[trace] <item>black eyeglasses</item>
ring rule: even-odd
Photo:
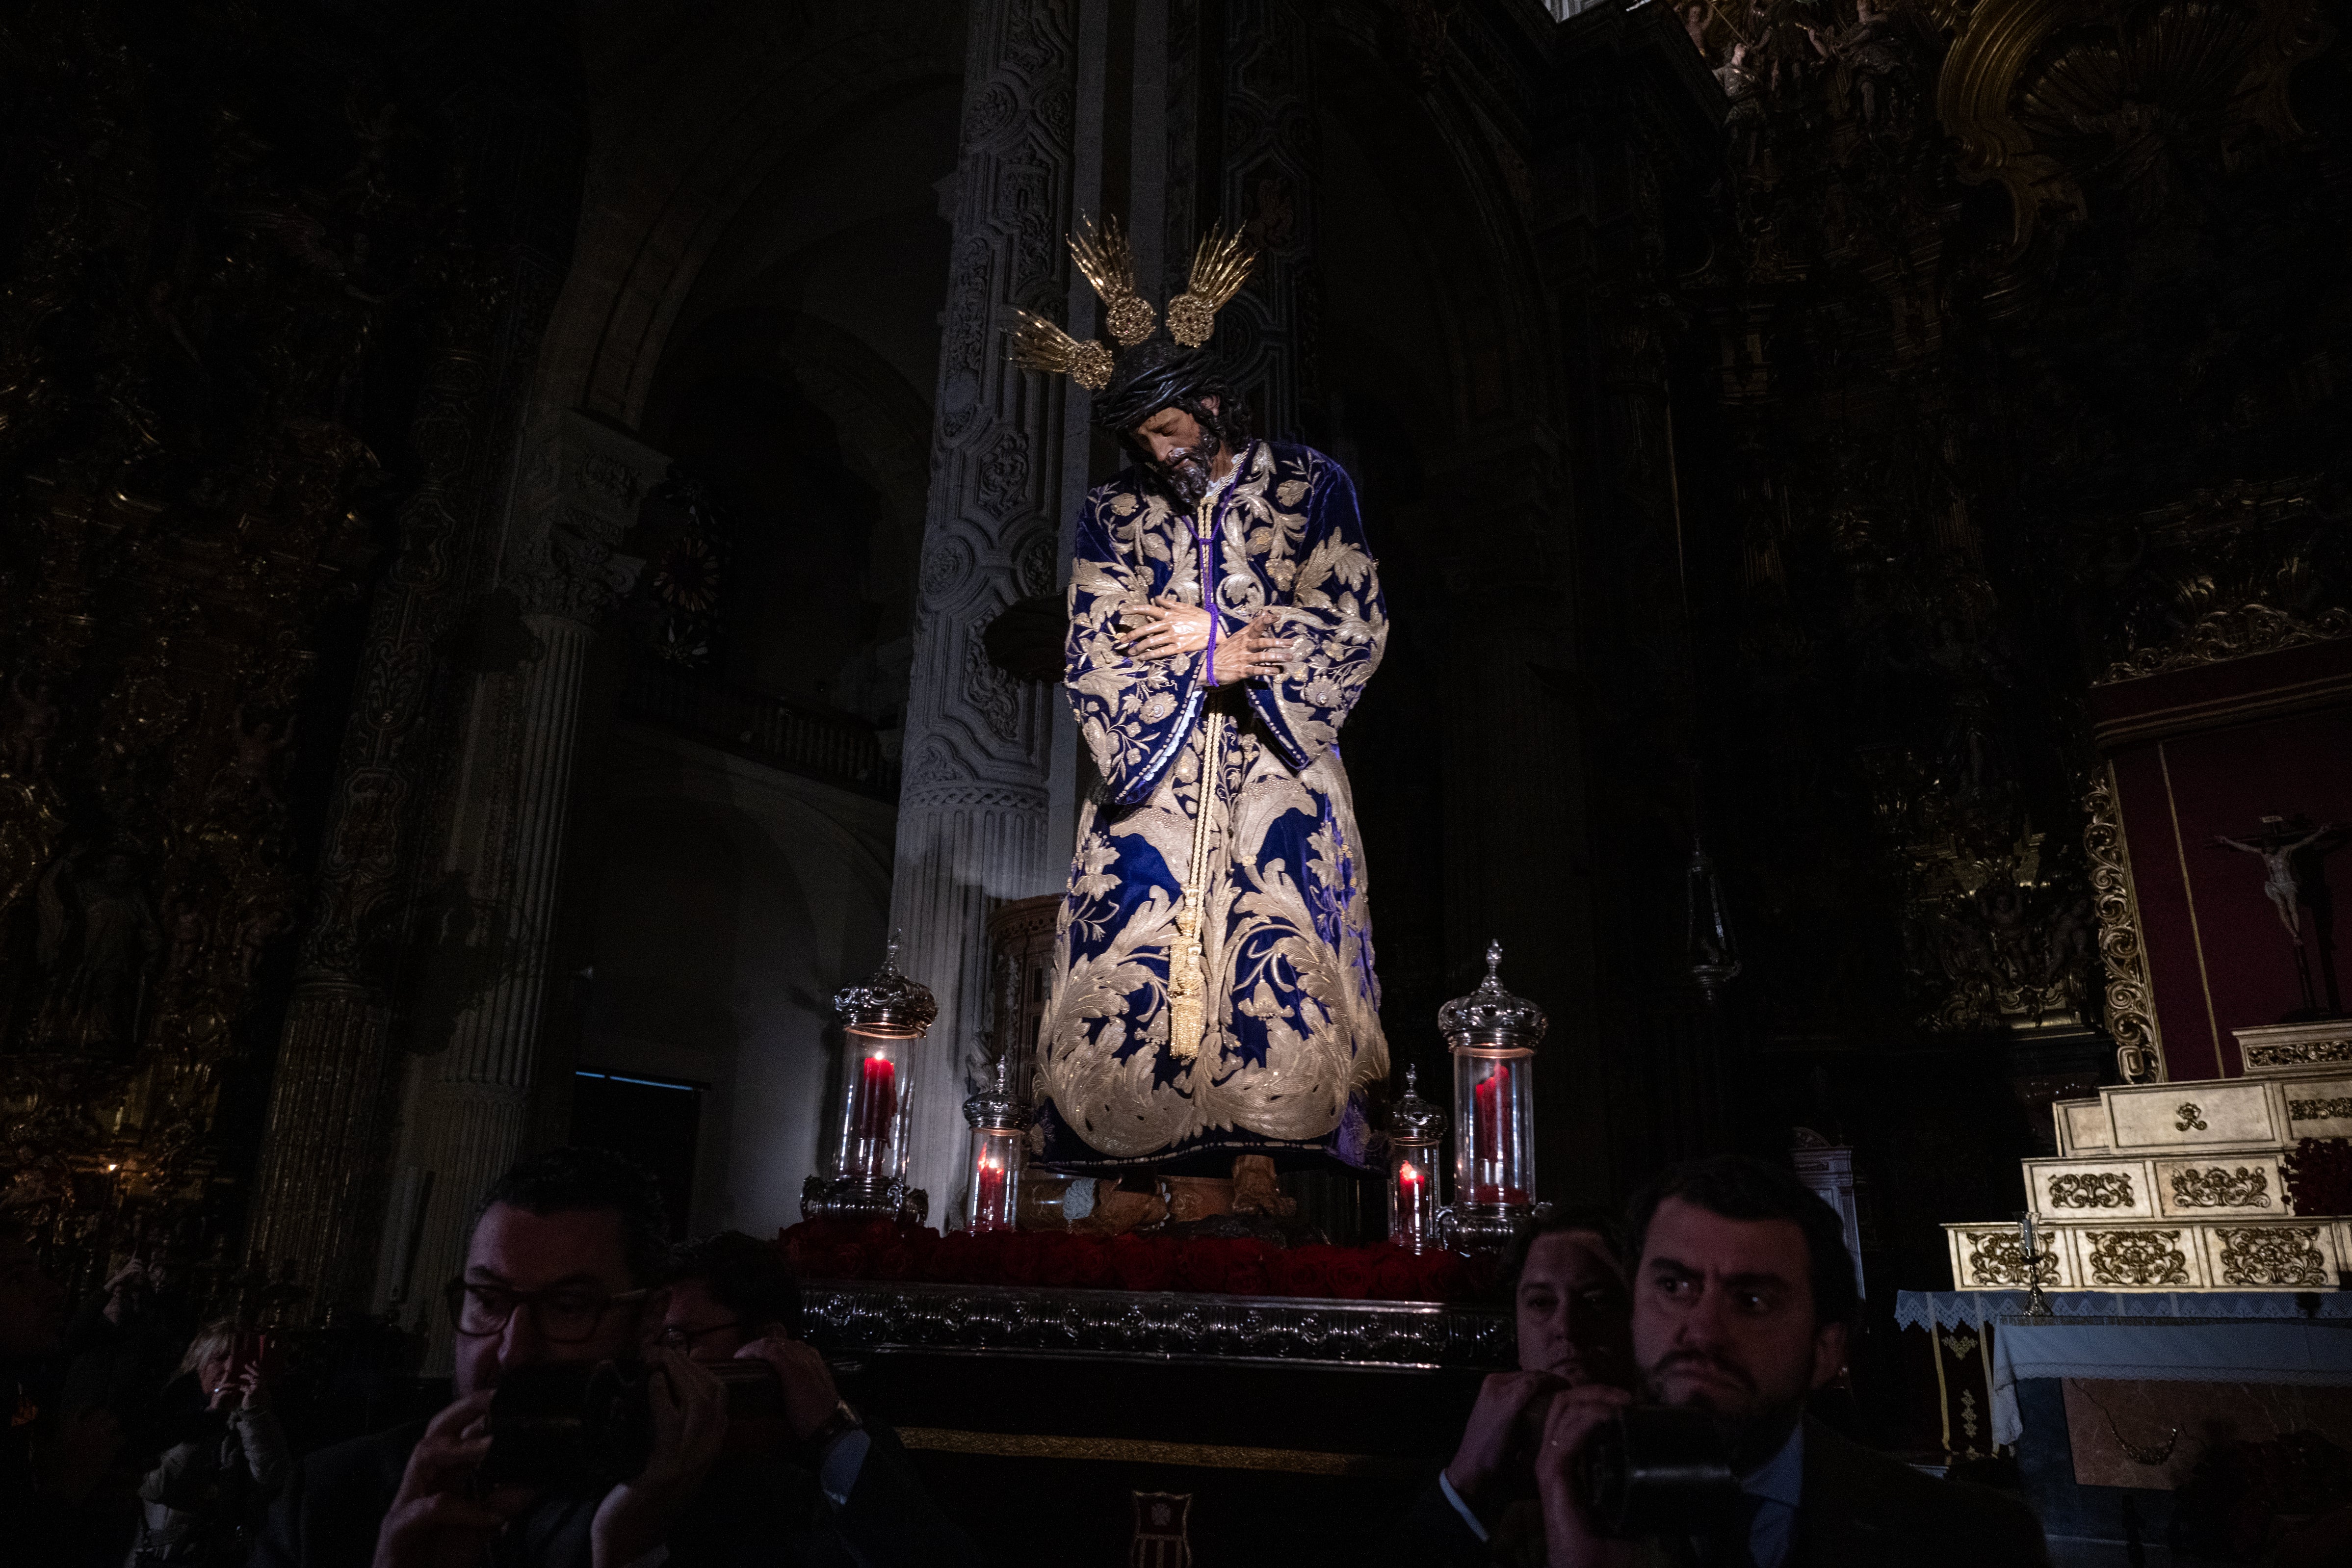
[[[746,1326],[741,1321],[730,1321],[693,1329],[666,1326],[657,1334],[656,1342],[666,1348],[679,1350],[689,1348],[699,1337],[725,1330],[740,1329]]]
[[[653,1292],[646,1288],[612,1296],[594,1287],[564,1285],[540,1291],[517,1291],[502,1286],[456,1281],[446,1288],[447,1304],[457,1333],[469,1337],[485,1337],[504,1331],[518,1308],[530,1307],[539,1333],[551,1343],[578,1343],[592,1339],[606,1314],[614,1308],[637,1303]]]

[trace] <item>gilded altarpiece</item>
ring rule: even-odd
[[[298,935],[310,910],[324,789],[356,673],[367,604],[404,537],[396,520],[449,489],[433,443],[411,427],[416,405],[447,405],[496,319],[501,267],[469,213],[462,135],[362,67],[355,39],[325,40],[249,10],[174,11],[100,5],[14,12],[6,21],[11,285],[0,310],[0,1125],[9,1210],[32,1226],[54,1274],[80,1288],[132,1251],[172,1262],[199,1301],[283,1310],[310,1287],[246,1265],[238,1234]],[[402,668],[370,670],[365,698],[397,712],[435,661],[421,650]],[[381,815],[373,852],[388,852],[395,827]]]

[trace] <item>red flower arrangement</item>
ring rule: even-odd
[[[1108,1238],[1058,1232],[949,1233],[882,1219],[861,1222],[814,1218],[782,1230],[778,1240],[803,1278],[861,1280],[902,1280],[1140,1291],[1173,1290],[1311,1299],[1445,1301],[1470,1300],[1492,1281],[1469,1258],[1449,1252],[1416,1254],[1389,1244],[1357,1248],[1318,1244],[1285,1249],[1254,1238],[1178,1237],[1129,1234]]]

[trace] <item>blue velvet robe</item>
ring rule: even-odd
[[[1057,1170],[1108,1172],[1129,1166],[1224,1175],[1235,1152],[1332,1156],[1359,1166],[1369,1159],[1364,1093],[1387,1076],[1362,854],[1337,736],[1385,647],[1385,607],[1349,475],[1328,457],[1301,446],[1252,442],[1217,502],[1208,541],[1197,539],[1195,520],[1129,471],[1090,492],[1081,521],[1070,591],[1066,687],[1102,783],[1082,813],[1038,1057],[1040,1159]],[[1205,653],[1160,662],[1127,658],[1115,645],[1124,612],[1166,595],[1200,605],[1204,565],[1213,578],[1221,642],[1269,607],[1293,648],[1279,677],[1214,689],[1205,680]],[[1191,867],[1209,724],[1223,727],[1202,941],[1207,985],[1203,1040],[1191,1059],[1171,1050],[1167,984],[1182,885]]]

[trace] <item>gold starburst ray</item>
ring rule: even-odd
[[[1098,230],[1093,219],[1081,214],[1077,231],[1067,237],[1067,245],[1076,265],[1105,305],[1105,325],[1120,345],[1129,348],[1150,337],[1156,321],[1153,308],[1140,297],[1135,279],[1131,246],[1115,217],[1106,216]]]
[[[1200,347],[1213,332],[1214,316],[1246,282],[1256,257],[1244,247],[1240,229],[1226,231],[1213,225],[1197,245],[1187,290],[1170,302],[1166,315],[1171,336],[1186,347]]]
[[[1053,321],[1025,310],[1017,311],[1022,325],[1013,332],[1013,360],[1024,369],[1044,373],[1066,374],[1092,393],[1108,384],[1114,365],[1112,353],[1097,341],[1076,339]]]

